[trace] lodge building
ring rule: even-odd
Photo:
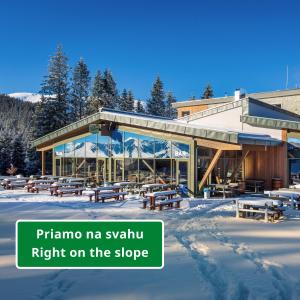
[[[283,186],[287,186],[290,180],[297,180],[300,174],[300,152],[298,148],[298,140],[300,146],[300,115],[249,96],[241,98],[239,95],[230,101],[199,110],[173,120],[154,116],[118,111],[104,108],[94,114],[35,140],[33,144],[42,155],[42,172],[46,173],[45,156],[48,151],[52,153],[52,171],[53,175],[85,177],[87,181],[94,182],[101,185],[106,182],[127,181],[133,181],[141,183],[169,183],[186,185],[192,194],[198,194],[207,183],[257,179],[264,180],[266,188],[271,188],[273,178],[279,178]]]

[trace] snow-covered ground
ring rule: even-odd
[[[232,200],[195,200],[185,201],[182,209],[167,210],[162,212],[156,211],[142,210],[137,198],[132,197],[123,202],[99,203],[89,203],[86,197],[66,196],[62,198],[50,197],[47,192],[35,195],[20,191],[0,191],[0,299],[7,299],[119,299],[141,300],[146,299],[300,299],[300,211],[286,211],[286,219],[274,224],[253,220],[236,219]],[[161,270],[16,270],[14,263],[14,225],[16,220],[22,219],[150,219],[161,218],[165,223],[165,267]]]

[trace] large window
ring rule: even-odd
[[[155,158],[171,158],[171,142],[166,140],[155,139]]]
[[[137,158],[139,154],[139,135],[125,132],[124,144],[125,152],[125,157],[128,158]]]
[[[111,144],[112,156],[115,157],[123,157],[124,155],[124,149],[123,136],[123,132],[119,131],[115,131],[112,133],[111,140]]]
[[[154,159],[145,159],[141,158],[139,161],[139,179],[140,183],[155,183],[155,174]]]
[[[119,130],[115,130],[110,136],[103,136],[100,134],[90,134],[85,137],[74,140],[54,148],[57,173],[62,171],[61,175],[68,176],[86,177],[88,180],[102,184],[110,179],[114,181],[128,180],[143,183],[155,183],[153,182],[167,183],[186,182],[188,177],[188,166],[187,162],[190,157],[190,145],[181,142],[168,140]],[[186,161],[185,164],[179,165],[178,161]]]
[[[98,153],[98,157],[109,157],[110,155],[110,138],[107,136],[101,136],[99,133],[98,135],[97,145]]]
[[[300,138],[294,137],[289,137],[288,140],[288,151],[289,167],[290,183],[293,184],[299,184],[300,180]]]
[[[137,182],[138,182],[139,170],[139,163],[138,159],[132,158],[125,158],[124,163],[124,178],[126,181]]]
[[[166,183],[170,183],[172,182],[171,173],[171,160],[169,159],[158,159],[155,161],[156,169],[156,182],[159,183],[165,184]]]
[[[97,136],[96,134],[92,134],[92,135],[86,137],[85,140],[86,150],[85,148],[86,153],[86,157],[92,158],[90,157],[96,158],[97,156]]]

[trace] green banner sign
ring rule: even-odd
[[[68,220],[20,220],[16,222],[16,264],[17,268],[88,268],[121,268],[132,269],[140,268],[159,269],[164,267],[164,226],[163,221],[159,220],[147,221],[143,220],[125,221],[100,221]]]

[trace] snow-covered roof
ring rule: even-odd
[[[103,122],[112,122],[133,127],[187,136],[198,138],[220,141],[236,144],[248,144],[271,145],[279,144],[282,141],[273,139],[269,136],[263,135],[255,135],[240,132],[237,130],[216,129],[216,128],[183,122],[179,120],[174,120],[166,118],[143,114],[119,111],[105,108],[94,114],[74,123],[68,125],[60,129],[50,133],[34,141],[33,146],[38,147],[42,147],[50,145],[64,139],[78,135],[80,129],[88,131],[88,125]]]

